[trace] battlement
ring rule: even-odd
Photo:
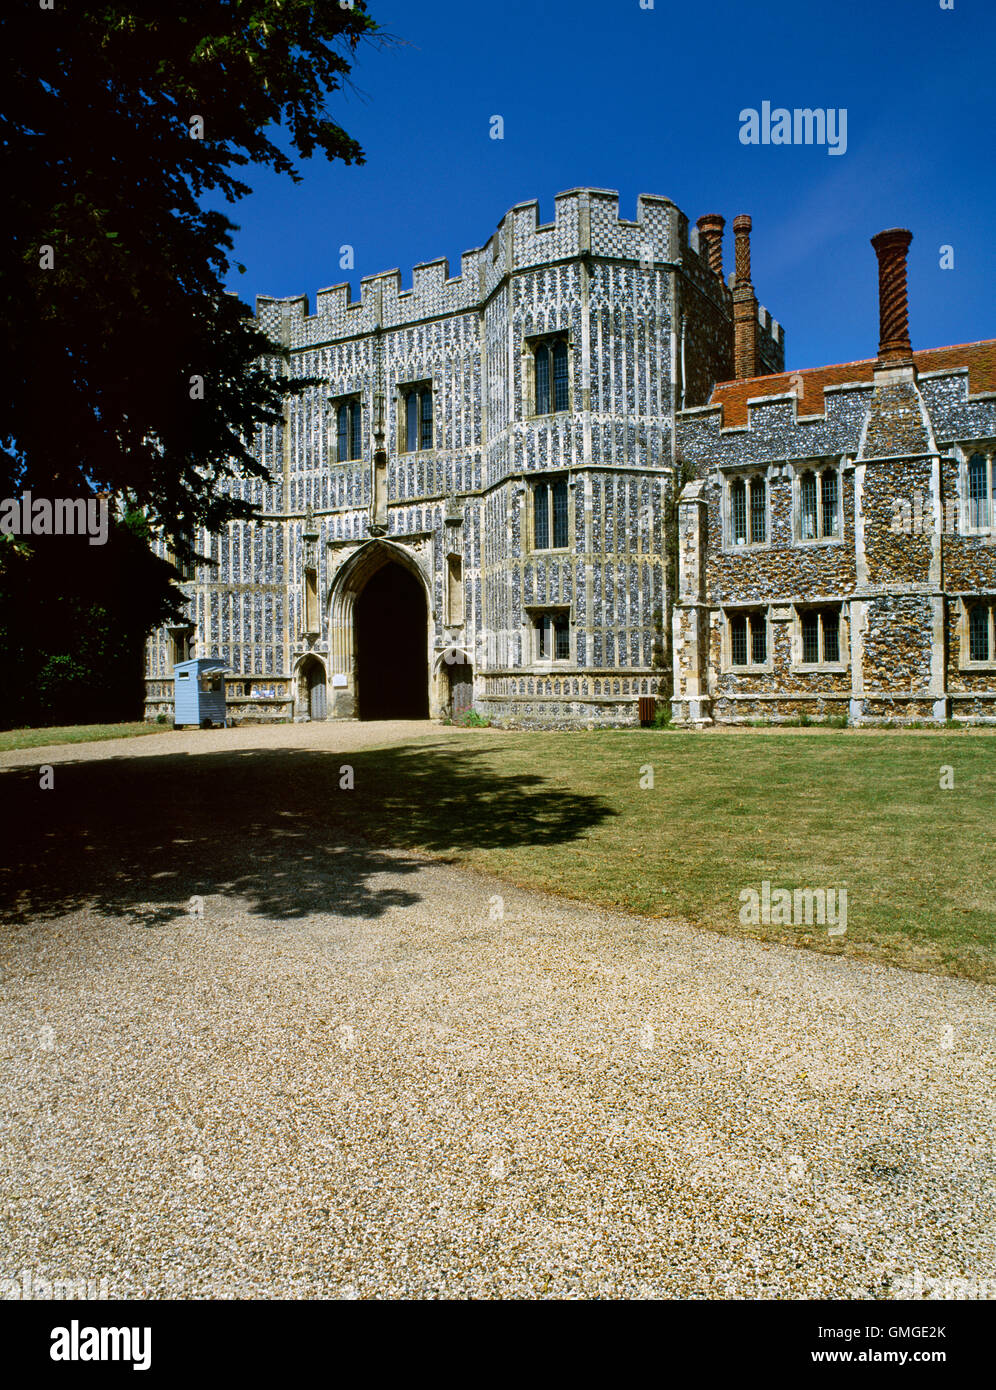
[[[766,336],[773,344],[780,344],[784,342],[784,328],[763,305],[758,305],[758,311],[757,316],[762,335]]]
[[[554,221],[541,224],[539,203],[535,199],[515,205],[503,216],[488,244],[462,253],[460,275],[450,277],[449,261],[444,257],[413,267],[411,288],[403,289],[400,270],[394,269],[362,278],[360,299],[354,302],[350,284],[343,283],[318,291],[313,315],[306,295],[279,299],[260,295],[256,301],[256,316],[262,328],[292,348],[304,348],[321,342],[367,334],[377,328],[398,327],[436,317],[475,312],[505,275],[590,254],[636,261],[672,262],[688,243],[688,221],[671,200],[659,195],[639,195],[636,221],[620,218],[618,192],[590,188],[570,190],[556,195]]]
[[[753,416],[772,401],[793,400],[797,407],[796,414],[799,419],[825,417],[827,413],[826,397],[831,393],[861,389],[871,391],[877,359],[869,358],[846,363],[779,373],[738,381],[721,382],[716,385],[708,409],[719,409],[723,430],[752,428]],[[958,377],[965,400],[996,390],[996,339],[944,348],[916,350],[913,356],[919,376],[937,378]]]
[[[718,443],[722,437],[752,434],[765,436],[772,432],[819,422],[833,425],[838,417],[853,422],[854,413],[852,404],[856,398],[862,401],[858,411],[863,413],[872,390],[870,382],[855,381],[826,386],[816,409],[810,407],[814,404],[802,396],[799,389],[789,386],[777,391],[759,390],[757,394],[737,396],[735,409],[718,388],[709,404],[684,410],[679,414],[681,423],[696,426],[699,439],[709,435]]]

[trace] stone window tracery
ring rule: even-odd
[[[962,629],[962,666],[981,665],[991,666],[996,664],[996,598],[990,596],[964,601],[964,623]]]
[[[800,653],[800,664],[817,666],[841,664],[841,604],[801,609],[798,614]]]
[[[765,479],[758,477],[753,477],[749,483],[751,539],[754,544],[763,543],[767,537],[767,527],[766,523],[767,515],[766,486]]]
[[[840,538],[840,490],[839,469],[835,464],[825,468],[807,468],[798,474],[798,513],[797,538],[803,542]]]
[[[729,665],[734,668],[744,668],[766,666],[768,658],[767,616],[763,609],[732,612],[728,616],[729,652]]]
[[[570,385],[568,340],[564,334],[526,340],[532,363],[532,377],[533,391],[532,414],[540,416],[567,411],[570,407]]]
[[[735,548],[765,544],[767,540],[767,483],[763,476],[756,474],[749,478],[737,477],[729,482],[727,507],[729,544]]]
[[[362,457],[362,407],[359,397],[342,398],[335,406],[335,457],[337,462],[356,461]]]
[[[401,452],[408,453],[433,449],[433,400],[431,383],[424,382],[402,388],[401,393]]]
[[[544,479],[533,485],[533,548],[538,550],[555,549],[566,549],[569,544],[568,482],[566,478]]]
[[[991,529],[996,523],[996,451],[984,452],[976,450],[969,456],[966,467],[966,530],[979,531]]]
[[[565,662],[570,660],[570,630],[569,613],[565,610],[551,610],[534,614],[533,620],[535,661],[540,662]]]

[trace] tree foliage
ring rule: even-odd
[[[0,719],[42,721],[97,717],[93,701],[117,716],[109,691],[130,688],[129,713],[140,698],[141,645],[150,628],[177,614],[176,569],[149,554],[150,536],[164,537],[181,559],[191,559],[190,539],[199,525],[214,530],[254,509],[228,485],[234,477],[266,478],[252,447],[259,427],[279,421],[284,398],[308,383],[288,380],[278,361],[286,353],[257,329],[251,310],[225,290],[234,223],[204,201],[233,203],[251,191],[239,172],[255,164],[299,179],[295,157],[363,162],[361,147],[327,114],[327,101],[348,79],[358,43],[379,33],[361,0],[81,0],[13,0],[0,10],[0,165],[6,225],[0,243],[0,499],[28,490],[49,498],[109,493],[118,516],[106,548],[62,537],[0,538],[0,636],[8,669]]]
[[[136,513],[112,521],[105,544],[90,546],[87,536],[34,536],[29,545],[0,540],[0,647],[4,668],[0,684],[0,727],[84,723],[141,718],[143,701],[142,654],[148,628],[181,616],[170,583],[174,567],[153,553],[144,517]]]
[[[223,481],[234,474],[263,475],[251,449],[257,427],[277,419],[289,383],[272,369],[276,346],[257,330],[247,307],[224,291],[234,226],[224,214],[200,206],[206,193],[234,201],[251,191],[238,172],[253,163],[299,178],[293,156],[362,162],[360,146],[326,114],[327,97],[347,80],[357,42],[377,30],[361,2],[348,8],[333,0],[57,0],[49,11],[32,0],[0,12],[0,126],[7,221],[0,256],[0,469],[5,497],[24,487],[55,496],[104,489],[138,509],[180,545],[199,523],[213,528],[250,509],[227,494]]]

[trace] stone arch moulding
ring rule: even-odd
[[[434,611],[432,602],[431,561],[427,541],[416,547],[405,546],[383,538],[375,538],[360,543],[340,561],[329,586],[328,605],[330,699],[329,718],[356,718],[359,712],[356,679],[354,613],[355,602],[368,580],[384,566],[392,562],[398,563],[410,571],[421,585],[425,596],[427,616],[428,664],[432,670],[432,636],[434,628]],[[435,681],[430,681],[430,716],[438,717],[435,698]]]
[[[434,675],[449,665],[456,664],[455,657],[459,656],[466,664],[473,665],[472,656],[467,645],[462,643],[449,643],[446,648],[434,656],[433,669]],[[450,660],[446,661],[449,654]]]
[[[469,645],[461,641],[449,642],[444,650],[436,654],[431,669],[430,692],[432,717],[441,717],[452,714],[452,689],[451,680],[456,666],[463,665],[471,672],[470,683],[473,690],[474,672],[473,658]],[[471,694],[471,705],[474,698]]]

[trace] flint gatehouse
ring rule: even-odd
[[[843,715],[855,722],[996,718],[996,340],[913,352],[908,332],[906,257],[912,234],[895,228],[872,238],[878,261],[880,338],[876,358],[787,372],[783,329],[758,302],[750,274],[750,216],[734,218],[734,273],[723,273],[723,216],[702,215],[694,228],[667,197],[641,196],[635,221],[620,219],[617,194],[588,188],[558,195],[553,222],[541,225],[535,201],[511,208],[486,246],[465,253],[455,278],[444,259],[415,267],[409,290],[397,270],[363,279],[359,303],[344,284],[319,292],[313,315],[306,298],[257,300],[258,323],[290,350],[290,374],[319,378],[255,443],[271,481],[232,482],[259,517],[195,539],[202,562],[182,576],[189,618],[152,635],[147,651],[146,716],[171,715],[174,663],[202,655],[223,661],[231,720],[457,717],[472,708],[495,724],[551,727],[636,724],[641,699],[669,702],[676,721],[689,724]]]

